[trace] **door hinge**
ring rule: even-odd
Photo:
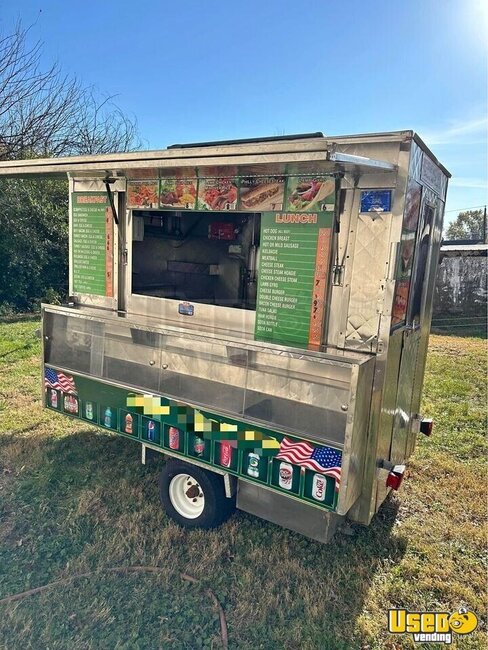
[[[345,265],[334,265],[332,270],[333,278],[333,285],[336,286],[343,286],[344,266]]]

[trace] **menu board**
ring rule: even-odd
[[[113,297],[113,219],[106,192],[73,192],[72,197],[72,238],[71,243],[73,278],[73,292],[79,294],[86,294]]]
[[[323,330],[330,255],[330,245],[334,211],[305,213],[266,212],[261,215],[261,239],[255,334],[256,338],[281,343],[293,343],[301,346],[320,345]]]

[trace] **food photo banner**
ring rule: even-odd
[[[214,211],[239,211],[262,212],[283,210],[289,212],[326,212],[334,210],[335,198],[335,176],[320,174],[254,176],[250,175],[182,178],[178,177],[145,180],[131,179],[127,181],[127,207],[131,209],[160,209]]]

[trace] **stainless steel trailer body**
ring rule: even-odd
[[[68,176],[70,197],[70,305],[43,307],[43,386],[46,407],[92,422],[194,466],[223,477],[223,490],[242,509],[325,542],[344,517],[367,525],[393,486],[398,485],[422,424],[419,412],[444,209],[449,174],[412,130],[392,133],[333,137],[318,136],[175,147],[160,151],[0,163],[0,176]],[[186,491],[188,504],[177,499],[177,474],[167,484],[176,510],[190,525],[199,519],[205,492],[196,479]]]

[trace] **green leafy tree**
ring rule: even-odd
[[[4,180],[0,180],[0,249],[0,304],[7,305],[15,310],[28,311],[37,309],[41,301],[49,301],[66,298],[68,283],[68,222],[67,218],[68,206],[68,182],[63,180]]]
[[[459,213],[455,220],[450,224],[446,230],[446,239],[449,240],[462,239],[467,240],[471,239],[476,240],[483,239],[484,235],[483,231],[484,225],[484,209],[479,209],[477,210],[469,210]]]

